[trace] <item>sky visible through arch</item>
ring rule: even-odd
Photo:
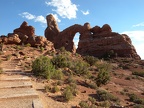
[[[44,31],[46,27],[47,26],[45,17],[49,14],[53,14],[57,21],[59,26],[59,28],[61,31],[66,28],[74,24],[79,24],[83,25],[84,23],[89,22],[92,28],[93,27],[97,25],[101,27],[105,24],[109,24],[114,32],[123,33],[127,34],[131,38],[132,42],[141,58],[144,59],[144,13],[143,15],[144,9],[144,0],[91,0],[87,1],[81,0],[1,0],[0,5],[0,35],[7,35],[8,33],[12,33],[14,29],[19,27],[23,21],[27,21],[29,25],[31,25],[35,27],[35,34],[38,35],[44,36]],[[78,41],[77,37],[74,41]]]

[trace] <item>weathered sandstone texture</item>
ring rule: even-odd
[[[136,59],[140,59],[140,57],[137,53],[134,46],[133,46],[130,37],[125,34],[120,34],[112,31],[111,27],[107,24],[103,25],[102,27],[96,26],[92,28],[91,28],[89,23],[86,23],[83,25],[76,24],[69,27],[60,32],[56,21],[52,15],[48,15],[46,18],[47,20],[47,24],[48,26],[45,31],[45,37],[50,41],[54,43],[54,47],[57,49],[58,48],[65,47],[65,49],[72,52],[76,52],[83,55],[89,55],[97,57],[104,57],[104,56],[113,52],[115,57],[128,57]],[[80,34],[78,46],[78,48],[76,49],[73,41],[74,37],[77,32],[81,33]]]
[[[28,26],[28,23],[24,21],[21,25],[20,28],[15,29],[13,32],[14,33],[8,33],[8,35],[6,36],[2,35],[4,36],[0,36],[0,43],[7,44],[18,44],[16,45],[22,44],[20,45],[25,44],[29,44],[34,47],[42,47],[46,48],[50,50],[54,50],[54,46],[52,42],[48,41],[45,37],[41,36],[36,36],[35,33],[35,28],[32,26]]]

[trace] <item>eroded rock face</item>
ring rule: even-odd
[[[111,25],[106,24],[101,27],[97,26],[91,28],[89,23],[86,23],[83,25],[76,24],[71,26],[60,32],[58,28],[58,26],[52,15],[48,15],[50,16],[47,16],[47,22],[48,26],[45,31],[45,36],[48,40],[53,42],[56,49],[57,48],[65,47],[65,49],[72,52],[76,52],[83,55],[89,55],[97,57],[103,57],[110,52],[114,52],[115,56],[122,57],[131,57],[136,59],[140,59],[140,58],[131,42],[131,40],[128,36],[124,34],[120,34],[113,32],[110,26]],[[76,49],[73,41],[74,37],[77,32],[81,33],[80,34],[80,37],[77,50]]]
[[[59,33],[60,32],[56,21],[54,17],[52,16],[54,15],[49,14],[51,15],[46,16],[47,24],[48,27],[45,29],[45,36],[49,41],[54,42],[54,40]]]
[[[36,36],[34,33],[34,29],[35,31],[34,27],[30,26],[28,26],[28,23],[24,21],[21,25],[20,28],[14,30],[14,33],[8,33],[8,35],[6,36],[0,36],[0,43],[6,44],[10,44],[23,45],[29,44],[33,47],[44,47],[46,49],[54,51],[55,49],[53,43],[47,40],[45,37],[41,36]]]
[[[25,21],[24,21],[19,28],[15,29],[13,32],[16,34],[21,33],[30,37],[30,36],[34,36],[35,34],[35,28],[31,26],[28,26],[28,23]]]
[[[10,34],[7,36],[1,36],[0,38],[0,42],[6,44],[20,44],[21,41],[18,35],[16,34]]]
[[[94,56],[97,57],[103,57],[110,53],[112,51],[113,51],[115,55],[113,56],[122,57],[127,57],[131,58],[140,59],[140,58],[131,42],[130,38],[127,35],[123,34],[122,35],[114,32],[102,32],[94,35],[92,35],[91,39],[87,40],[86,39],[82,40],[79,41],[77,52],[81,54]]]

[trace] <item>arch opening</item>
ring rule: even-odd
[[[76,49],[78,48],[79,38],[80,38],[80,34],[81,33],[77,32],[74,37],[73,39],[74,45]]]

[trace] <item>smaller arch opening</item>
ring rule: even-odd
[[[73,40],[74,44],[77,50],[79,41],[80,35],[80,34],[81,33],[77,32],[74,37]]]

